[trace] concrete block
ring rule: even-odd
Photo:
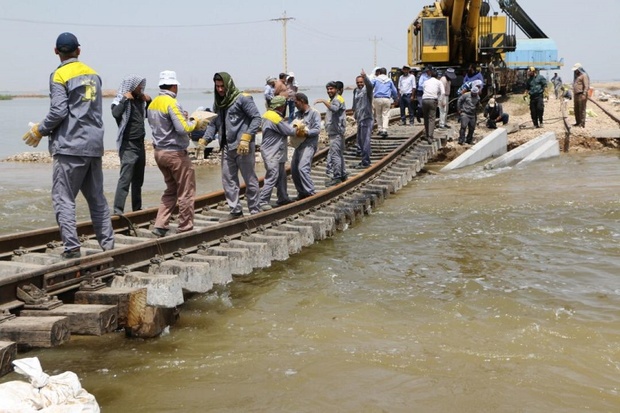
[[[523,144],[516,148],[485,164],[484,169],[494,169],[506,167],[514,165],[528,156],[541,146],[550,141],[556,141],[556,136],[554,132],[547,132],[542,135]]]
[[[442,172],[446,172],[473,165],[491,157],[496,157],[502,155],[507,152],[507,148],[508,140],[506,128],[498,128],[492,132],[461,155],[445,166],[441,170]]]
[[[147,300],[146,304],[155,307],[172,308],[180,305],[184,302],[181,281],[176,275],[168,274],[149,274],[142,272],[133,271],[122,276],[118,276],[113,279],[111,286],[120,288],[124,287],[147,288]]]
[[[230,267],[230,260],[225,256],[217,256],[208,254],[206,250],[200,250],[196,253],[192,254],[188,254],[182,257],[182,260],[188,262],[195,262],[208,264],[208,268],[210,276],[214,285],[225,285],[232,282],[232,275]]]
[[[288,245],[288,251],[289,255],[295,254],[301,251],[302,248],[301,237],[300,233],[296,231],[290,231],[283,229],[282,230],[270,228],[264,231],[264,235],[279,236],[283,236],[286,238]]]
[[[194,293],[204,293],[209,291],[213,288],[213,284],[208,264],[195,262],[185,262],[175,259],[173,260],[167,260],[158,264],[151,264],[149,268],[149,273],[152,274],[176,275],[179,279],[182,287],[184,291]]]
[[[238,240],[233,240],[229,242],[230,246],[234,248],[244,248],[248,250],[250,254],[251,264],[253,268],[266,268],[271,266],[272,256],[271,249],[267,243],[259,242],[253,242]]]
[[[206,250],[207,254],[218,256],[225,256],[229,258],[231,273],[234,275],[246,275],[251,273],[253,269],[249,250],[242,248],[234,248],[228,247],[223,245],[210,247]]]
[[[327,231],[328,231],[326,222],[321,220],[315,220],[304,218],[300,218],[292,222],[298,225],[307,226],[312,229],[312,235],[314,240],[322,240],[327,238]]]
[[[517,164],[518,168],[526,165],[533,161],[547,159],[553,157],[558,157],[560,154],[559,144],[557,140],[553,140],[549,141],[540,146],[521,161]]]
[[[314,232],[311,226],[303,225],[294,222],[280,225],[275,229],[290,231],[297,231],[300,235],[300,239],[302,247],[306,247],[312,245],[314,242]]]
[[[241,239],[243,241],[252,242],[267,243],[271,251],[272,259],[276,261],[286,261],[289,257],[288,240],[286,236],[282,235],[274,236],[276,235],[267,235],[262,233],[260,234],[253,234],[246,236],[242,236]]]

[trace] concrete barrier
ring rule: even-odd
[[[536,151],[540,147],[551,141],[557,142],[555,132],[547,132],[542,135],[525,143],[505,154],[485,164],[484,169],[493,169],[511,166],[523,160]]]
[[[533,161],[547,159],[553,157],[558,157],[560,154],[559,144],[557,140],[553,139],[553,140],[548,141],[543,144],[517,164],[518,167],[524,166],[528,164]]]
[[[492,132],[465,152],[440,170],[446,172],[475,164],[492,157],[496,157],[505,154],[507,151],[508,138],[507,137],[507,132],[505,128],[498,128]]]

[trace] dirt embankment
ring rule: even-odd
[[[545,132],[554,132],[562,148],[566,132],[561,106],[562,100],[556,100],[552,90],[549,98],[545,103],[544,120],[543,129],[534,129],[529,112],[529,101],[524,100],[522,95],[515,95],[496,99],[502,104],[504,111],[509,114],[510,118],[507,128],[509,132],[508,138],[510,150],[539,136]],[[616,150],[620,148],[620,139],[602,138],[609,135],[609,131],[619,131],[620,125],[613,120],[590,101],[587,106],[587,119],[585,128],[571,127],[575,122],[573,111],[573,100],[565,101],[567,117],[566,122],[571,126],[569,152]],[[592,98],[617,118],[620,118],[620,82],[611,82],[592,84],[593,91]],[[459,125],[452,121],[450,135],[453,139],[441,150],[437,160],[443,162],[448,162],[454,159],[467,150],[471,146],[467,145],[462,146],[457,143]],[[478,141],[488,134],[491,130],[485,127],[485,119],[480,113],[474,141]]]

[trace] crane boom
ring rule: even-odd
[[[498,4],[504,13],[509,16],[528,38],[533,39],[538,39],[549,38],[529,16],[517,2],[516,0],[498,0]]]

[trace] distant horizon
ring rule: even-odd
[[[45,98],[49,97],[49,90],[43,89],[37,90],[1,90],[0,95],[8,95],[17,98]],[[190,87],[185,88],[181,86],[180,89],[181,95],[183,91],[195,92],[199,92],[207,94],[213,94],[213,90],[208,88]],[[242,91],[251,90],[256,90],[256,93],[262,93],[263,85],[259,86],[237,86],[238,89]],[[620,83],[620,78],[615,79],[605,80],[597,80],[591,79],[591,84]],[[300,90],[304,90],[324,87],[324,85],[308,85],[300,87]],[[109,96],[108,92],[115,91],[117,89],[109,88],[103,88],[104,92]],[[349,85],[345,84],[345,89],[348,88],[355,87],[354,82]],[[159,88],[147,88],[146,91],[157,91]],[[546,72],[554,73],[553,69]],[[570,82],[563,82],[569,85]],[[618,86],[620,89],[620,84]]]

